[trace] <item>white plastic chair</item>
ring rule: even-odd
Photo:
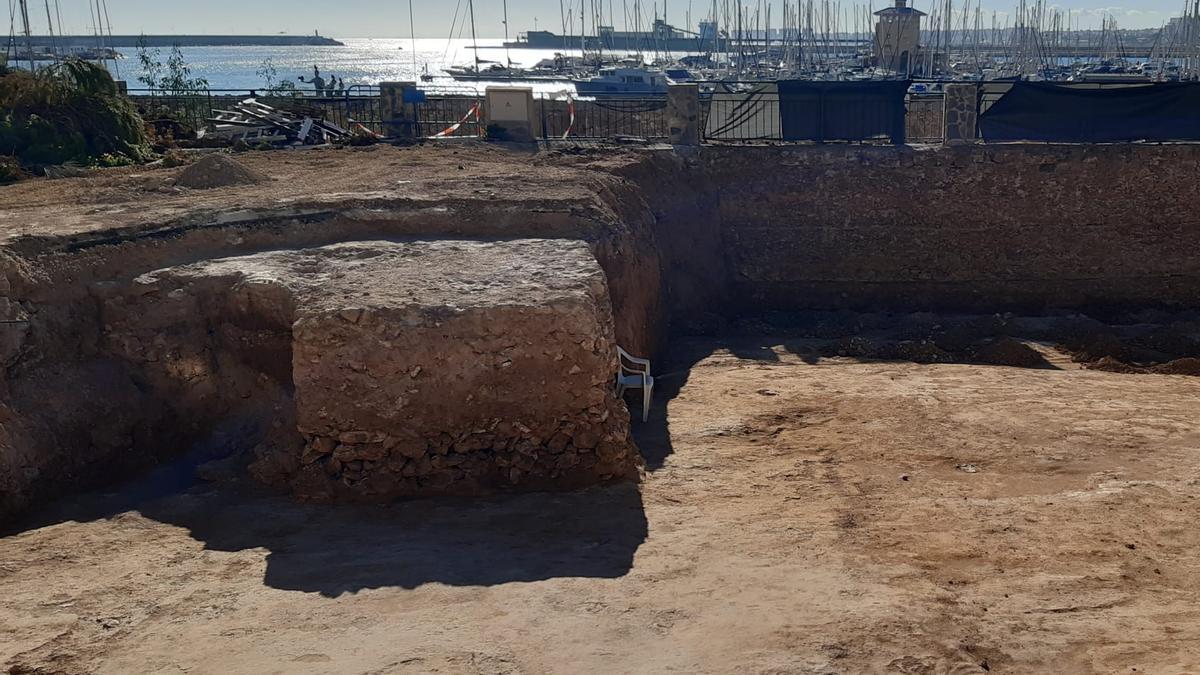
[[[653,394],[654,379],[651,375],[651,362],[647,359],[641,359],[633,356],[618,346],[619,364],[619,370],[617,377],[616,396],[622,399],[626,390],[636,388],[641,389],[643,398],[643,422],[647,422]]]

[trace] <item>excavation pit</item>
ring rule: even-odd
[[[688,155],[610,151],[508,155],[490,148],[440,147],[240,155],[271,183],[181,191],[166,168],[99,171],[85,179],[34,181],[0,191],[0,285],[5,399],[0,411],[0,526],[15,525],[0,541],[1,615],[0,670],[59,672],[353,670],[611,671],[1162,671],[1195,662],[1197,471],[1194,415],[1200,347],[1195,174],[1200,158],[1193,146],[991,146],[963,149],[707,147]],[[611,397],[615,343],[653,358],[658,384],[649,421],[632,425],[647,468],[644,482],[569,490],[638,471],[625,405]],[[308,504],[262,492],[235,461],[206,465],[203,483],[160,484],[197,446],[236,453],[260,480],[302,499],[371,504]]]

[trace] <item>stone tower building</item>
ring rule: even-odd
[[[895,0],[895,6],[883,9],[875,13],[878,18],[874,43],[874,58],[877,66],[906,76],[914,73],[919,67],[920,19],[927,14],[907,5],[908,0]]]

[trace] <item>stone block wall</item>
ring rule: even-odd
[[[628,415],[611,390],[617,363],[610,305],[602,271],[584,244],[567,240],[505,243],[429,242],[414,248],[382,248],[381,258],[350,274],[361,292],[350,298],[312,303],[302,310],[295,326],[294,371],[298,428],[306,440],[299,468],[289,480],[303,493],[344,492],[386,497],[435,493],[472,493],[498,488],[564,488],[635,474],[637,453],[628,439]],[[387,271],[408,263],[422,274],[392,274]],[[391,289],[405,289],[398,298]]]
[[[824,308],[993,311],[1061,308],[1200,307],[1200,260],[1193,253],[1200,245],[1200,192],[1193,187],[1200,170],[1200,146],[1127,146],[972,145],[921,149],[880,147],[704,148],[709,183],[719,187],[721,236],[739,307],[748,311]]]
[[[172,395],[187,407],[190,395],[210,401],[259,401],[257,418],[273,422],[258,438],[253,473],[262,480],[305,498],[383,500],[404,496],[487,493],[495,490],[567,489],[618,478],[636,478],[641,459],[629,436],[629,414],[612,387],[617,365],[612,308],[604,273],[585,242],[560,239],[497,241],[368,241],[225,258],[159,271],[140,280],[129,301],[120,295],[107,303],[113,350],[160,373],[167,392],[171,382],[187,383]],[[145,313],[163,318],[150,325],[136,319]]]

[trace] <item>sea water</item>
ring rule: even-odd
[[[312,78],[314,66],[318,67],[323,78],[337,77],[348,87],[355,85],[375,85],[383,81],[418,81],[421,74],[428,73],[436,78],[425,86],[432,88],[474,88],[474,83],[455,82],[441,71],[446,67],[472,65],[474,50],[470,39],[435,39],[339,38],[346,46],[270,46],[185,47],[181,50],[193,77],[207,80],[209,88],[245,91],[264,88],[267,84],[261,72],[268,61],[275,71],[278,80],[287,80],[306,90],[312,87],[297,81],[298,77]],[[529,67],[544,59],[554,58],[555,53],[578,56],[579,50],[504,49],[502,39],[479,39],[477,52],[485,69],[489,62],[504,63],[510,59],[514,66]],[[119,49],[125,57],[116,63],[108,62],[109,70],[119,70],[120,79],[127,81],[130,89],[144,88],[136,48]],[[550,92],[572,89],[567,82],[538,82],[530,85],[539,91]],[[170,49],[162,48],[156,59],[165,62]]]

